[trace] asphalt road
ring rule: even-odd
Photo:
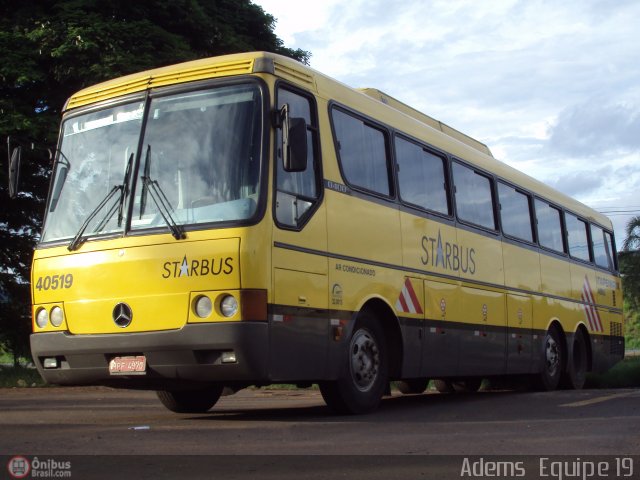
[[[593,455],[638,455],[640,451],[640,389],[539,392],[483,392],[465,395],[432,393],[404,396],[398,393],[384,399],[377,413],[361,416],[335,416],[326,408],[318,391],[245,390],[224,398],[206,415],[173,414],[163,408],[152,392],[123,391],[97,387],[91,388],[0,389],[0,454],[34,456],[102,455],[106,466],[110,455],[142,456],[149,455],[218,455],[237,470],[237,460],[229,460],[231,455],[303,456],[289,458],[285,464],[302,463],[296,478],[327,478],[313,475],[318,469],[304,469],[311,463],[328,464],[308,455],[349,456],[351,464],[366,465],[367,478],[394,478],[384,471],[390,455],[404,455],[402,465],[414,464],[406,458],[445,455],[485,457],[564,455],[583,457]],[[638,459],[633,478],[640,478],[640,463]],[[456,466],[455,477],[460,478],[460,472]],[[251,459],[240,464],[253,464]]]

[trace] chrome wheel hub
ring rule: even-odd
[[[559,348],[557,343],[552,337],[548,337],[547,340],[545,350],[546,363],[546,367],[548,374],[552,377],[556,375],[559,369],[560,358],[559,353]]]
[[[356,387],[361,391],[367,391],[372,388],[378,376],[380,365],[380,352],[373,336],[366,330],[360,329],[354,335],[351,340],[350,347],[350,364],[351,376]]]

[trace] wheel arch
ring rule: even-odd
[[[549,323],[547,330],[555,329],[558,333],[560,337],[561,341],[561,346],[564,353],[561,357],[562,363],[561,367],[562,371],[565,371],[568,363],[569,346],[566,333],[559,319],[557,318],[552,318]]]
[[[360,312],[366,312],[376,318],[383,330],[389,357],[389,378],[393,379],[401,377],[404,347],[402,332],[398,318],[389,304],[381,298],[375,297],[367,300],[361,307]]]

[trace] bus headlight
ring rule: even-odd
[[[212,311],[212,303],[210,298],[204,295],[201,295],[196,299],[195,304],[195,312],[197,316],[201,318],[205,318],[209,317]]]
[[[64,318],[63,310],[58,306],[54,306],[51,310],[50,315],[50,320],[51,324],[55,327],[59,327],[62,325]]]
[[[234,296],[230,295],[226,295],[221,299],[220,304],[220,311],[222,315],[228,318],[233,317],[237,313],[238,309],[238,302]]]
[[[41,308],[37,311],[36,316],[36,325],[40,328],[45,328],[48,322],[49,318],[48,312],[45,308]]]

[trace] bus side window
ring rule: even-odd
[[[561,211],[557,208],[543,201],[535,198],[535,208],[539,242],[541,246],[559,253],[565,253],[561,215]]]
[[[607,252],[610,256],[610,261],[612,270],[618,271],[618,265],[615,245],[613,235],[606,231],[604,232],[605,238],[605,245],[607,248]]]
[[[396,136],[395,144],[398,167],[398,174],[400,197],[406,203],[428,210],[449,216],[451,211],[448,199],[445,163],[444,159],[430,152],[418,145],[402,138]]]
[[[363,120],[336,108],[331,111],[336,140],[336,147],[343,176],[347,183],[354,187],[387,197],[392,196],[388,140],[386,132],[381,128],[370,124]]]
[[[604,232],[602,228],[591,224],[591,234],[594,257],[595,262],[597,266],[611,270],[614,269],[613,244],[611,236],[608,232]]]
[[[307,168],[300,172],[288,172],[284,170],[282,158],[282,128],[277,128],[276,151],[276,200],[275,210],[276,220],[281,226],[299,228],[306,222],[318,201],[320,189],[318,182],[318,173],[316,140],[317,134],[315,110],[309,98],[285,88],[279,88],[277,94],[278,111],[287,103],[290,116],[303,118],[307,126]]]
[[[490,178],[468,167],[457,162],[453,162],[454,193],[457,213],[460,220],[492,230],[496,230],[493,205],[493,198]]]
[[[589,262],[591,260],[589,250],[587,230],[587,223],[570,213],[566,213],[565,218],[567,230],[569,252],[572,257]]]
[[[534,239],[531,218],[530,197],[526,194],[499,181],[498,186],[498,191],[502,228],[505,235],[532,243]]]

